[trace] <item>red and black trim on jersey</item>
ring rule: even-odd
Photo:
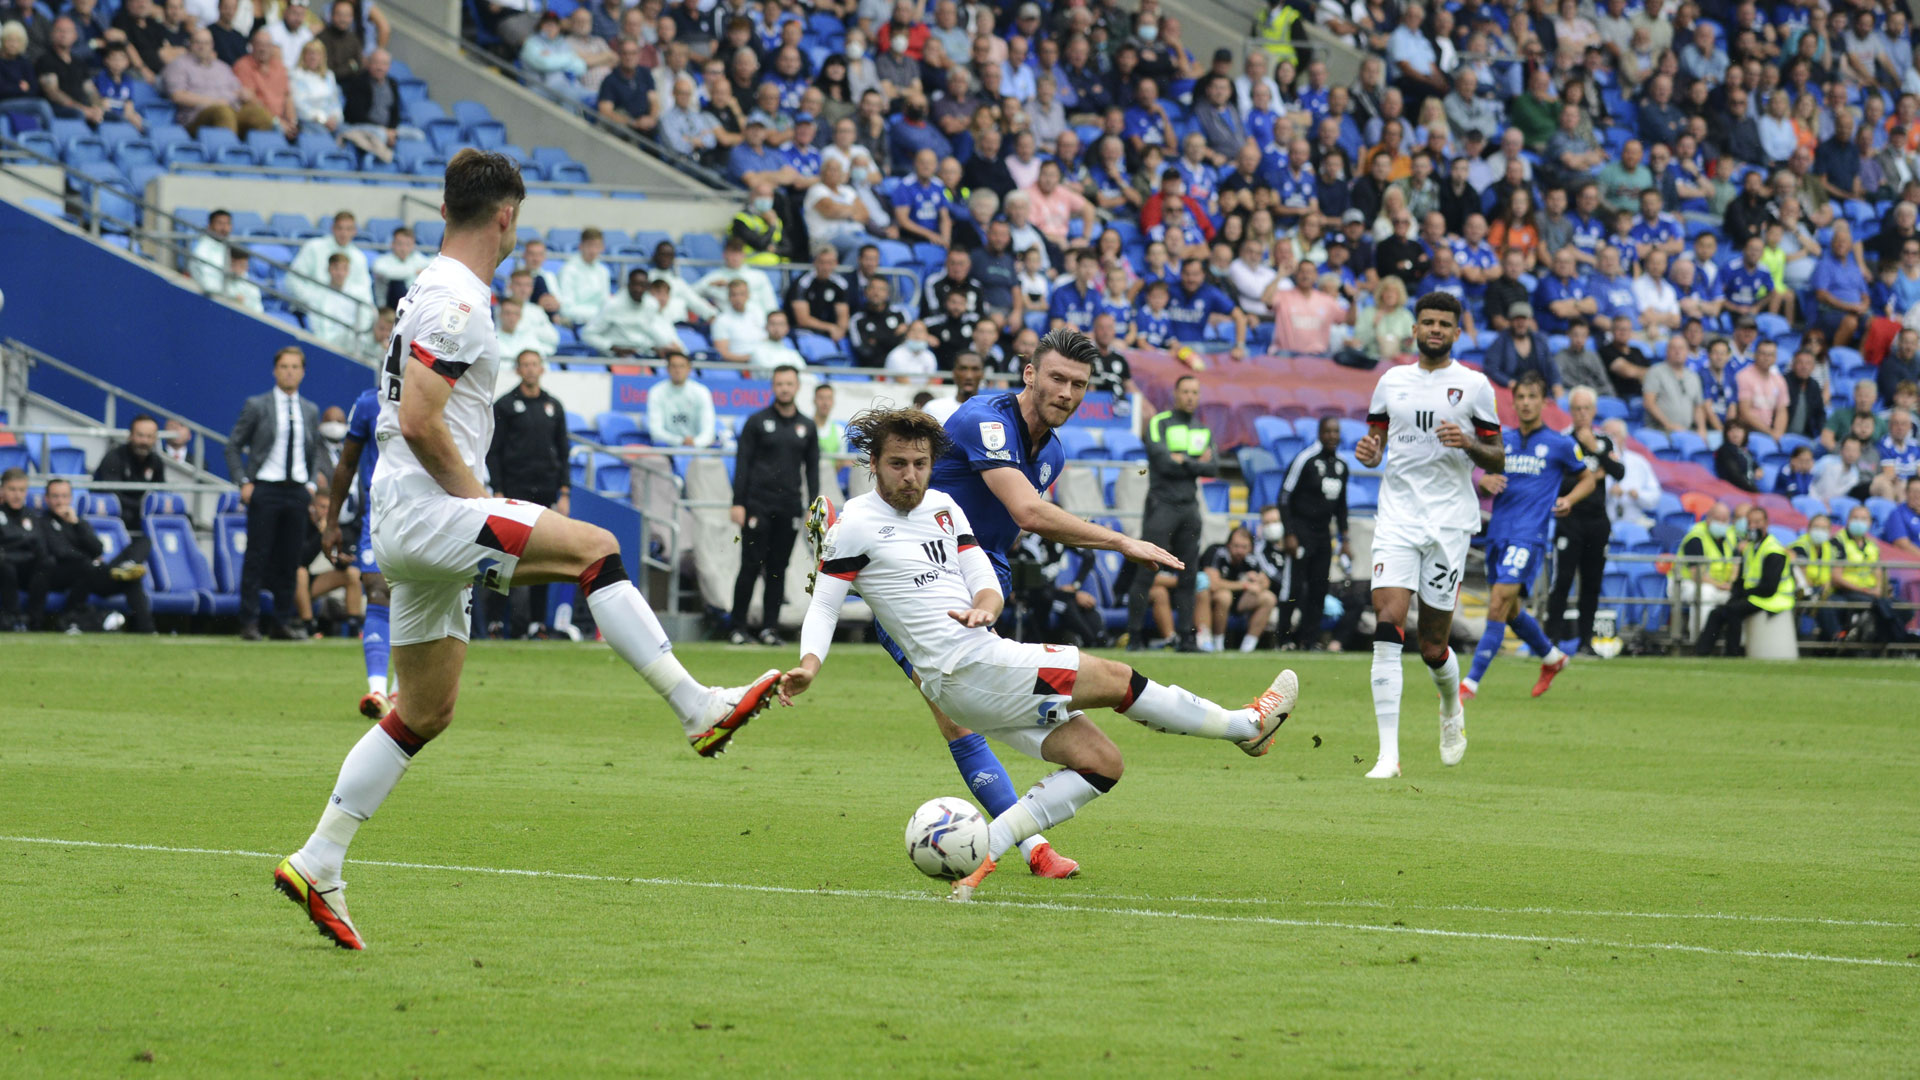
[[[823,561],[819,569],[821,573],[851,582],[871,561],[866,554],[859,555]]]
[[[411,350],[416,359],[442,378],[451,386],[470,368],[471,364],[437,357],[417,341],[411,343]]]
[[[1498,423],[1485,421],[1474,417],[1473,424],[1476,435],[1483,440],[1499,439],[1502,429]]]
[[[1390,415],[1381,411],[1380,413],[1370,413],[1367,417],[1366,423],[1370,429],[1378,429],[1383,432],[1390,428]]]
[[[978,542],[974,534],[968,533],[957,536],[958,550],[963,552],[969,549],[978,547]]]
[[[479,544],[518,558],[523,554],[533,526],[502,515],[489,515],[476,540]]]

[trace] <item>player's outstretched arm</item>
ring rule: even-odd
[[[1006,507],[1018,527],[1047,539],[1073,547],[1118,551],[1130,560],[1161,566],[1171,570],[1185,569],[1183,562],[1159,546],[1135,539],[1080,518],[1043,499],[1016,469],[996,468],[983,473],[988,486]]]
[[[457,498],[484,498],[488,493],[461,456],[446,423],[444,412],[453,384],[423,363],[409,363],[406,367],[398,416],[400,432],[421,465],[444,490]]]
[[[791,699],[809,688],[830,648],[843,604],[851,586],[852,576],[843,577],[831,572],[822,572],[817,575],[807,613],[803,621],[800,646],[801,656],[800,664],[784,674],[781,681],[780,693],[783,704],[791,704]]]
[[[350,437],[343,440],[341,455],[329,483],[330,501],[322,538],[322,550],[330,561],[338,565],[344,565],[344,555],[340,548],[341,534],[339,519],[353,479],[357,471],[364,443]],[[370,528],[365,541],[371,543]]]

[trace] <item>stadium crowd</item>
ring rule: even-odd
[[[1613,0],[1460,5],[1319,2],[1272,5],[1253,48],[1196,59],[1158,2],[994,3],[605,3],[545,11],[483,3],[481,14],[526,69],[676,153],[729,176],[749,191],[714,269],[687,273],[670,242],[621,276],[598,230],[584,229],[561,259],[533,240],[498,284],[501,351],[550,356],[568,345],[615,356],[699,355],[766,373],[783,364],[832,363],[889,373],[951,376],[962,363],[1005,373],[1048,327],[1082,328],[1112,357],[1096,388],[1132,389],[1121,346],[1166,348],[1202,367],[1289,353],[1365,368],[1409,351],[1412,298],[1443,290],[1465,302],[1469,326],[1458,353],[1502,386],[1533,370],[1560,396],[1584,386],[1652,433],[1702,444],[1718,477],[1741,489],[1834,501],[1901,500],[1920,465],[1920,227],[1920,85],[1906,12],[1885,7]],[[373,267],[348,218],[300,251],[310,313],[348,296],[337,323],[342,346],[366,339],[368,320],[425,262],[407,234]],[[1343,86],[1291,39],[1297,20],[1314,21],[1363,53],[1357,78]],[[195,270],[233,290],[239,257],[208,248]],[[1897,515],[1879,514],[1880,540],[1896,546]],[[925,274],[919,289],[896,289],[899,266]]]

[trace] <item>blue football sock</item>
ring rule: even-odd
[[[1489,621],[1483,634],[1475,650],[1468,677],[1477,686],[1504,643],[1507,628],[1505,624]]]
[[[1003,766],[982,735],[971,733],[949,743],[949,750],[961,775],[974,795],[991,816],[996,818],[1018,803],[1018,796]]]
[[[1517,633],[1537,658],[1544,659],[1554,648],[1536,619],[1523,609],[1515,613],[1508,621],[1508,625]]]
[[[368,604],[366,609],[362,632],[363,655],[368,678],[386,680],[388,673],[390,642],[390,609],[388,605]]]

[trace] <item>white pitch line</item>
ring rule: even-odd
[[[1786,951],[1733,949],[1665,942],[1646,943],[1620,942],[1577,937],[1454,930],[1252,915],[1232,915],[1010,899],[975,900],[981,909],[1009,908],[1207,922],[1341,930],[1457,939],[1602,948],[1627,951],[1642,950],[1681,952],[1715,956],[1828,963],[1858,966],[1920,968],[1919,962]],[[361,866],[648,886],[728,890],[765,894],[887,900],[919,903],[944,902],[944,896],[920,892],[799,887],[650,877],[631,877],[545,870],[355,859],[347,861]],[[277,857],[268,852],[0,835],[0,842],[78,848],[211,855],[268,859]],[[1470,909],[1493,913],[1517,909]]]
[[[1240,905],[1261,905],[1484,913],[1519,915],[1718,921],[1797,924],[1904,929],[1920,929],[1920,923],[1807,916],[1757,915],[1730,913],[1649,912],[1588,909],[1566,909],[1534,906],[1514,907],[1450,904],[1435,904],[1357,899],[1341,900],[1247,897],[1164,896],[1086,893],[1061,893],[1061,899]]]

